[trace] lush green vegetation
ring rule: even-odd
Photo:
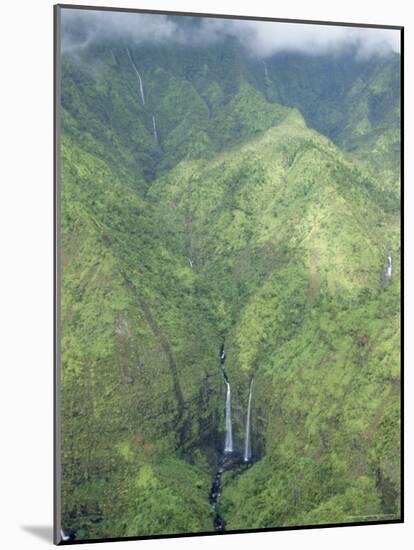
[[[264,75],[262,61],[246,58],[235,42],[201,48],[120,45],[107,41],[63,57],[62,102],[63,139],[62,144],[62,525],[81,539],[213,530],[213,514],[207,502],[212,469],[224,439],[224,387],[218,361],[219,344],[226,339],[226,368],[232,384],[235,441],[242,446],[249,377],[254,374],[253,419],[254,464],[246,470],[225,473],[220,503],[228,529],[399,518],[400,237],[399,232],[399,109],[397,56],[365,60],[279,55],[267,61],[268,75]],[[127,46],[143,77],[146,104],[141,101],[136,75],[125,50]],[[394,260],[391,280],[384,277],[389,253]],[[156,115],[159,143],[154,140],[152,116]]]

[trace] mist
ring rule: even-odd
[[[250,55],[256,56],[264,59],[280,52],[292,52],[310,55],[318,55],[330,53],[340,53],[348,49],[354,51],[358,57],[366,59],[374,55],[384,55],[400,51],[400,34],[399,30],[277,22],[166,15],[62,8],[61,14],[62,42],[62,52],[78,51],[95,41],[104,40],[120,41],[136,44],[156,44],[161,45],[178,44],[201,47],[220,42],[229,37],[237,39]]]

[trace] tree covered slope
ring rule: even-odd
[[[228,354],[228,372],[235,388],[235,431],[242,446],[249,377],[255,377],[253,438],[264,457],[238,479],[227,478],[223,498],[229,528],[258,527],[304,523],[350,521],[360,516],[398,516],[399,473],[399,276],[384,284],[387,250],[393,249],[398,263],[398,228],[375,203],[369,179],[325,138],[306,128],[298,115],[293,115],[258,138],[208,163],[183,163],[151,188],[150,196],[162,206],[162,218],[166,227],[175,226],[182,235],[182,247],[191,250],[194,266],[213,301],[213,309],[222,313],[221,324]]]
[[[62,58],[61,232],[62,300],[62,527],[75,531],[77,539],[213,531],[213,514],[208,501],[212,469],[224,442],[224,386],[218,360],[219,345],[226,342],[226,368],[233,390],[233,425],[236,448],[242,448],[250,377],[254,376],[253,413],[253,465],[224,473],[221,502],[227,530],[399,518],[399,483],[400,260],[398,167],[398,103],[395,85],[396,58],[343,63],[316,57],[311,65],[305,58],[279,55],[265,63],[250,58],[230,38],[228,44],[196,49],[101,42]],[[331,90],[324,89],[323,75],[331,62]],[[393,275],[387,278],[387,257],[392,255]]]

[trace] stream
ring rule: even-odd
[[[262,62],[264,66],[264,75],[267,80],[269,77],[267,65],[265,60],[262,60]]]
[[[237,469],[243,466],[249,465],[252,461],[251,430],[251,418],[253,387],[253,376],[250,381],[245,431],[244,453],[234,449],[232,423],[231,394],[231,385],[224,367],[226,356],[224,349],[224,344],[221,344],[219,357],[224,380],[226,387],[225,410],[225,421],[226,431],[223,452],[219,453],[216,467],[213,476],[212,483],[209,495],[209,503],[214,513],[214,527],[215,531],[225,531],[225,521],[220,512],[218,502],[220,496],[222,491],[221,486],[221,476],[227,471]]]
[[[129,59],[133,67],[137,77],[139,85],[139,88],[142,105],[145,106],[145,99],[144,94],[143,83],[141,75],[133,59],[129,50],[129,48],[125,48]]]
[[[390,253],[387,258],[388,263],[387,268],[386,277],[389,279],[391,279],[392,275],[392,257]]]
[[[139,86],[139,93],[142,105],[145,109],[145,100],[143,80],[141,75],[135,62],[130,52],[129,48],[126,48],[126,52],[129,60],[133,68],[137,78]],[[157,147],[160,145],[160,140],[158,131],[157,126],[155,113],[151,113],[152,127],[152,131],[154,142]],[[115,63],[116,61],[114,56]]]
[[[155,114],[152,114],[153,133],[154,141],[157,146],[159,145],[159,141],[158,130],[157,130]]]
[[[244,462],[246,463],[250,461],[252,457],[251,440],[251,408],[252,404],[253,382],[253,378],[251,378],[249,392],[248,405],[246,421],[245,436]]]

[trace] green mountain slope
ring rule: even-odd
[[[182,238],[181,247],[191,250],[195,268],[213,300],[212,308],[223,316],[220,322],[225,334],[229,377],[235,387],[234,412],[236,437],[242,446],[249,377],[254,375],[255,381],[253,429],[256,445],[264,456],[242,477],[226,481],[223,499],[224,515],[228,520],[228,528],[265,527],[290,524],[347,521],[370,512],[378,518],[398,515],[399,328],[399,286],[397,277],[384,287],[382,281],[388,247],[393,248],[398,263],[398,228],[392,218],[387,217],[371,198],[369,176],[358,169],[326,139],[305,127],[299,117],[292,116],[261,137],[206,164],[184,163],[152,187],[150,196],[160,205],[165,227],[176,227]]]
[[[372,170],[375,183],[387,209],[398,211],[400,198],[400,58],[398,54],[366,59],[356,56],[353,51],[345,53],[312,57],[289,53],[277,55],[266,61],[266,73],[256,75],[257,82],[264,81],[266,95],[269,99],[290,106],[294,106],[300,110],[309,125],[328,137],[345,150]]]
[[[280,122],[290,110],[279,105],[267,102],[263,94],[240,77],[235,82],[231,78],[231,69],[223,75],[223,68],[235,66],[236,57],[230,53],[228,63],[219,62],[223,49],[202,55],[200,50],[190,56],[182,48],[174,53],[166,48],[148,51],[128,46],[112,48],[105,44],[84,53],[81,59],[66,55],[63,59],[62,104],[66,131],[75,137],[89,152],[103,157],[121,169],[133,170],[141,188],[158,174],[170,168],[184,158],[208,157],[220,150]],[[144,100],[143,105],[134,65],[139,68],[142,77]],[[153,115],[156,121],[159,143],[154,140]],[[207,58],[211,66],[203,65],[203,57]],[[198,70],[191,70],[196,62]],[[221,69],[216,71],[218,63]]]
[[[132,188],[131,178],[121,179],[107,164],[79,148],[72,140],[65,138],[63,143],[62,242],[62,436],[63,462],[63,524],[75,530],[79,538],[88,538],[164,532],[158,525],[167,514],[171,517],[164,530],[175,532],[207,529],[211,523],[210,512],[205,495],[209,487],[208,469],[199,449],[207,443],[213,448],[218,428],[205,431],[204,425],[217,426],[214,420],[220,380],[213,367],[218,336],[214,324],[200,312],[197,296],[192,293],[193,275],[184,262],[173,257],[163,243],[148,207]],[[136,523],[140,507],[155,507],[150,519]],[[202,467],[192,470],[187,460],[201,462]]]
[[[137,46],[108,41],[94,44],[76,56],[64,55],[62,105],[68,113],[77,113],[70,128],[87,147],[87,136],[92,134],[101,145],[106,142],[113,161],[128,165],[149,181],[184,158],[208,157],[239,140],[243,140],[278,123],[287,113],[280,105],[299,109],[309,125],[373,168],[382,185],[378,190],[390,194],[389,207],[398,210],[399,193],[400,105],[400,58],[398,54],[362,59],[353,52],[313,57],[289,53],[279,53],[264,61],[247,55],[235,40],[228,39],[226,43],[207,47],[167,46]],[[142,102],[134,66],[138,68],[142,77],[145,106]],[[154,143],[152,115],[155,115],[160,143]]]
[[[274,65],[269,62],[268,82],[260,82],[261,62],[245,58],[235,44],[194,51],[184,48],[137,48],[109,43],[93,45],[78,56],[64,55],[62,91],[62,322],[62,526],[75,532],[78,539],[208,531],[213,530],[213,513],[208,502],[211,474],[224,442],[224,386],[218,360],[219,345],[225,340],[227,372],[232,386],[235,445],[242,448],[250,376],[254,376],[253,415],[254,465],[224,473],[220,503],[228,530],[303,524],[396,518],[399,514],[399,218],[396,212],[396,156],[384,165],[356,160],[309,126],[309,114],[297,98],[281,106]],[[358,155],[377,138],[390,153],[399,110],[372,106],[389,69],[376,63],[367,78],[352,65],[341,92],[332,102],[343,102],[348,110],[335,140]],[[144,105],[128,49],[144,83]],[[367,108],[371,126],[356,130]],[[387,256],[392,255],[393,277],[386,278]],[[394,93],[381,100],[393,106]],[[156,119],[158,143],[154,136],[153,115]],[[353,104],[361,107],[351,116]]]
[[[384,182],[381,190],[386,193],[391,191],[395,196],[395,208],[398,209],[400,193],[400,94],[400,57],[396,55],[384,61],[373,69],[369,77],[364,79],[360,78],[354,83],[345,100],[347,122],[335,139],[338,144],[366,163],[370,163],[376,172]]]

